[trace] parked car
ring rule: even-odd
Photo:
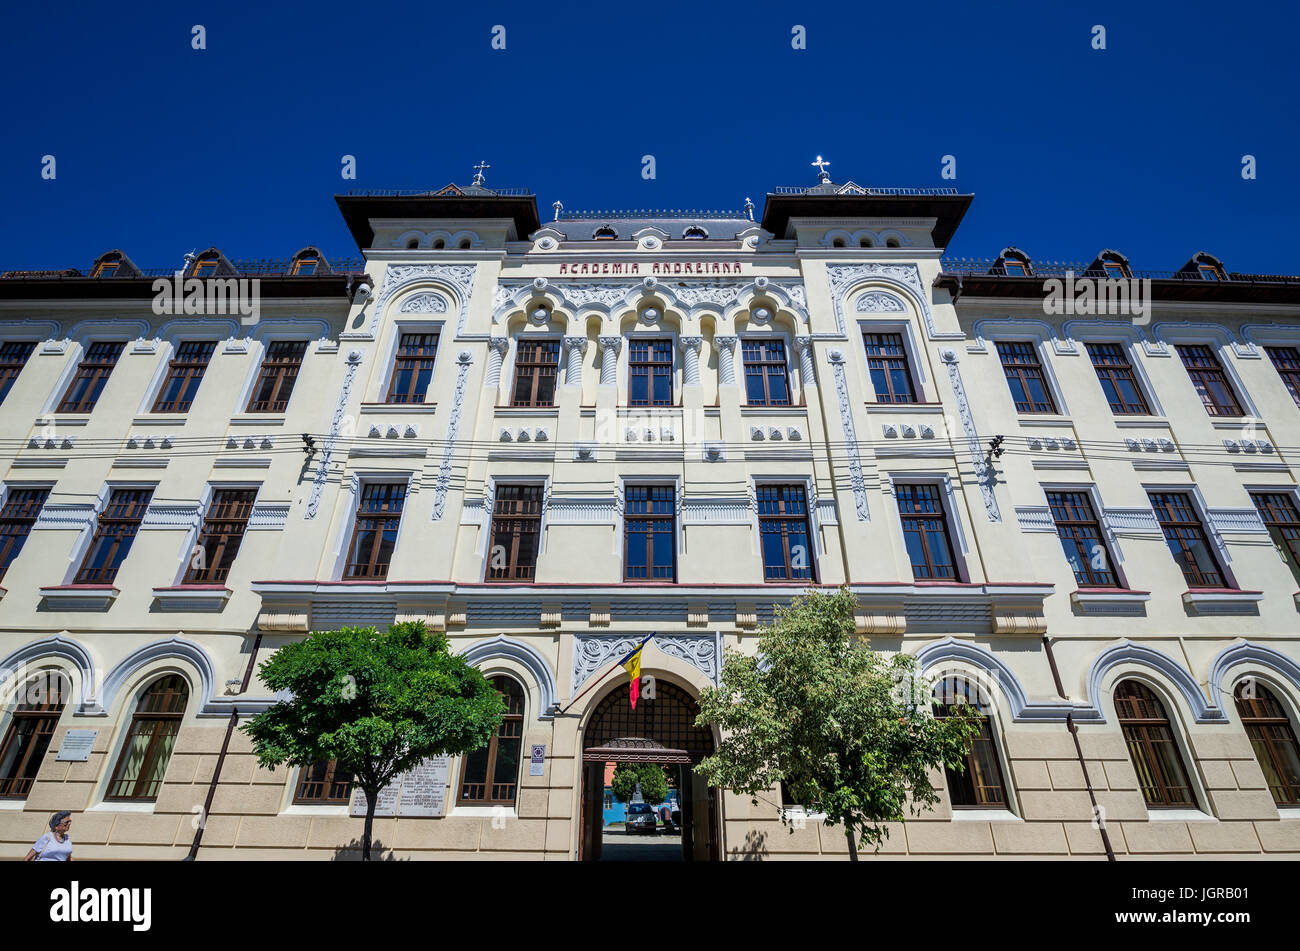
[[[630,804],[627,808],[625,828],[627,834],[641,834],[648,833],[653,835],[657,833],[657,819],[655,813],[649,804],[642,802]]]

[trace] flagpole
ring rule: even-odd
[[[616,661],[616,662],[602,674],[596,678],[585,688],[577,695],[571,699],[565,707],[556,713],[557,716],[562,715],[579,699],[599,683],[613,670],[620,666],[624,660]],[[656,633],[651,632],[632,653],[644,646]]]

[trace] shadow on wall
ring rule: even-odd
[[[339,847],[335,851],[331,861],[361,861],[362,840],[358,837]],[[372,861],[392,862],[397,861],[410,861],[409,858],[399,859],[394,856],[391,850],[386,848],[380,839],[372,838],[371,851]]]
[[[733,860],[752,862],[763,861],[769,854],[766,844],[767,832],[756,831],[752,830],[746,834],[743,845],[731,849],[729,857]]]

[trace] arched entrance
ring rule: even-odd
[[[631,707],[626,686],[615,687],[598,703],[582,733],[583,765],[580,814],[579,855],[585,862],[601,858],[602,846],[604,775],[606,762],[631,762],[659,763],[676,769],[681,817],[681,848],[683,860],[717,860],[720,847],[720,801],[718,792],[693,773],[692,767],[714,751],[712,732],[693,725],[700,708],[693,697],[681,686],[656,677],[653,689],[642,694],[635,710]]]

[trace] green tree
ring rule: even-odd
[[[617,763],[610,786],[617,801],[626,803],[631,800],[639,782],[644,801],[652,806],[660,804],[666,799],[668,791],[667,776],[663,766],[655,763]]]
[[[886,660],[855,634],[855,596],[844,587],[835,593],[809,592],[778,613],[775,625],[761,632],[755,657],[727,650],[720,686],[702,691],[697,726],[718,726],[723,737],[715,752],[695,768],[710,783],[755,798],[784,781],[796,805],[825,814],[826,826],[843,824],[852,860],[857,861],[859,844],[879,847],[888,831],[882,823],[905,820],[904,805],[914,816],[939,800],[928,775],[937,766],[963,770],[969,743],[979,729],[976,711],[959,706],[951,717],[940,720],[930,714],[929,688],[916,677],[915,658],[901,653]],[[782,809],[782,822],[792,822]]]
[[[241,728],[250,735],[259,764],[269,769],[286,763],[298,767],[335,758],[366,794],[367,806],[362,844],[362,860],[370,860],[374,808],[380,790],[398,776],[432,755],[467,753],[488,743],[504,717],[504,701],[479,671],[449,652],[446,636],[427,631],[422,621],[392,625],[384,634],[371,627],[319,632],[281,648],[259,667],[262,680],[273,692],[288,691],[291,695],[253,718]]]

